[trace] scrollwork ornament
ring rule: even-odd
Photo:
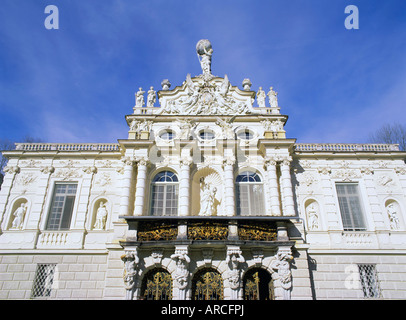
[[[235,161],[236,161],[235,156],[231,155],[233,156],[226,156],[223,160],[223,166],[234,165]]]
[[[12,174],[16,174],[20,172],[20,167],[18,166],[7,166],[5,167],[4,167],[3,171],[6,173]]]
[[[40,171],[45,174],[50,174],[54,173],[55,169],[53,166],[44,166],[46,167],[42,167]]]
[[[88,167],[84,167],[83,170],[85,173],[90,174],[96,174],[97,172],[97,168],[94,166],[90,166]]]
[[[186,166],[190,166],[193,162],[193,158],[190,156],[185,156],[181,158],[180,159],[180,164]]]
[[[148,158],[146,157],[136,157],[135,160],[136,162],[138,167],[141,166],[147,166],[148,162]]]
[[[124,164],[124,165],[129,166],[133,166],[135,164],[135,160],[133,158],[129,157],[122,157],[121,160]]]

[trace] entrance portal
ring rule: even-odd
[[[247,271],[244,277],[243,283],[244,287],[244,300],[274,300],[274,294],[272,278],[269,272],[263,269],[259,268],[254,268]]]

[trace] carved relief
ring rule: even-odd
[[[284,249],[279,248],[278,252],[275,256],[273,260],[269,266],[277,272],[276,277],[280,282],[281,287],[283,290],[283,298],[286,300],[290,300],[291,295],[292,279],[292,274],[290,269],[291,267],[291,262],[293,259],[290,249]]]
[[[133,291],[135,284],[136,280],[137,266],[139,262],[139,259],[136,250],[130,250],[125,252],[125,254],[121,256],[121,259],[124,263],[124,272],[123,276],[124,284],[126,291],[126,299],[128,300],[132,300],[133,296]]]
[[[227,276],[231,290],[231,300],[238,300],[238,290],[241,285],[241,264],[246,261],[242,255],[242,251],[238,248],[228,248],[227,252],[226,263],[229,267],[229,270]]]

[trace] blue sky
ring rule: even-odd
[[[227,74],[231,84],[242,88],[243,78],[250,78],[255,91],[261,86],[267,90],[272,86],[277,90],[282,113],[290,116],[286,128],[288,138],[297,138],[297,142],[332,143],[365,143],[370,134],[384,124],[394,122],[406,124],[406,1],[307,0],[273,1],[207,0],[203,1],[157,0],[138,1],[130,0],[2,0],[0,9],[0,137],[18,141],[29,135],[47,142],[114,142],[128,136],[124,115],[133,113],[134,95],[139,87],[160,89],[161,80],[168,78],[174,86],[182,84],[189,72],[193,76],[202,73],[194,47],[199,39],[206,38],[210,40],[214,48],[212,73],[221,77]],[[44,27],[45,7],[51,3],[59,8],[59,30],[48,30]],[[345,7],[352,4],[359,8],[359,30],[348,30],[344,27]]]

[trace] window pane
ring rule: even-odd
[[[165,171],[157,174],[154,179],[152,184],[151,197],[151,215],[159,216],[168,215],[177,215],[178,199],[178,179],[175,173],[169,171]]]
[[[358,185],[353,183],[349,184],[338,184],[336,185],[341,216],[344,230],[365,230],[365,223],[363,217],[363,213],[361,207],[360,199],[358,191]]]
[[[69,229],[71,219],[73,211],[75,196],[77,188],[77,184],[56,184],[54,192],[50,211],[47,224],[47,230],[54,230]]]

